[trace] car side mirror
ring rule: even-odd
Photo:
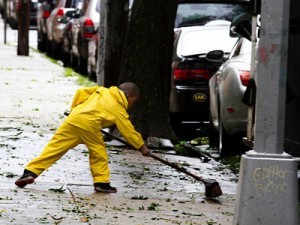
[[[206,57],[206,60],[213,62],[222,62],[224,58],[225,53],[221,50],[214,50],[212,51],[211,51],[207,53],[205,59]]]
[[[77,10],[70,10],[72,11],[67,11],[63,17],[60,17],[56,20],[60,23],[62,23],[66,24],[69,20],[71,18],[79,18],[80,16],[80,12]]]
[[[71,18],[79,18],[80,16],[81,15],[79,10],[70,10],[72,11],[67,11],[65,14],[66,17]]]
[[[243,37],[251,41],[252,31],[252,14],[245,12],[234,17],[231,23],[230,30],[230,36],[233,37]]]

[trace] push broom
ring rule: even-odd
[[[205,179],[192,173],[172,162],[170,162],[152,153],[151,153],[147,156],[149,156],[156,160],[177,170],[186,174],[203,183],[205,187],[205,196],[208,198],[215,198],[223,194],[220,186],[218,182],[214,179]],[[103,134],[107,135],[109,137],[118,141],[123,144],[127,145],[128,147],[133,148],[129,143],[122,139],[110,133],[103,130],[101,130]]]

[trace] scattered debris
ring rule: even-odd
[[[63,193],[67,190],[63,188],[65,187],[62,185],[61,187],[56,189],[55,188],[51,188],[48,190],[56,193]]]

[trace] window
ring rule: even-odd
[[[230,3],[182,3],[178,5],[177,11],[177,15],[175,21],[175,27],[192,26],[199,25],[203,25],[210,21],[215,20],[224,20],[231,21],[234,16],[241,13],[246,11],[246,5],[241,3],[236,4]]]

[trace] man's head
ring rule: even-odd
[[[128,101],[128,109],[130,109],[138,100],[140,96],[139,87],[138,89],[137,85],[131,82],[124,82],[126,83],[122,83],[119,87],[119,89],[123,91],[125,94]]]

